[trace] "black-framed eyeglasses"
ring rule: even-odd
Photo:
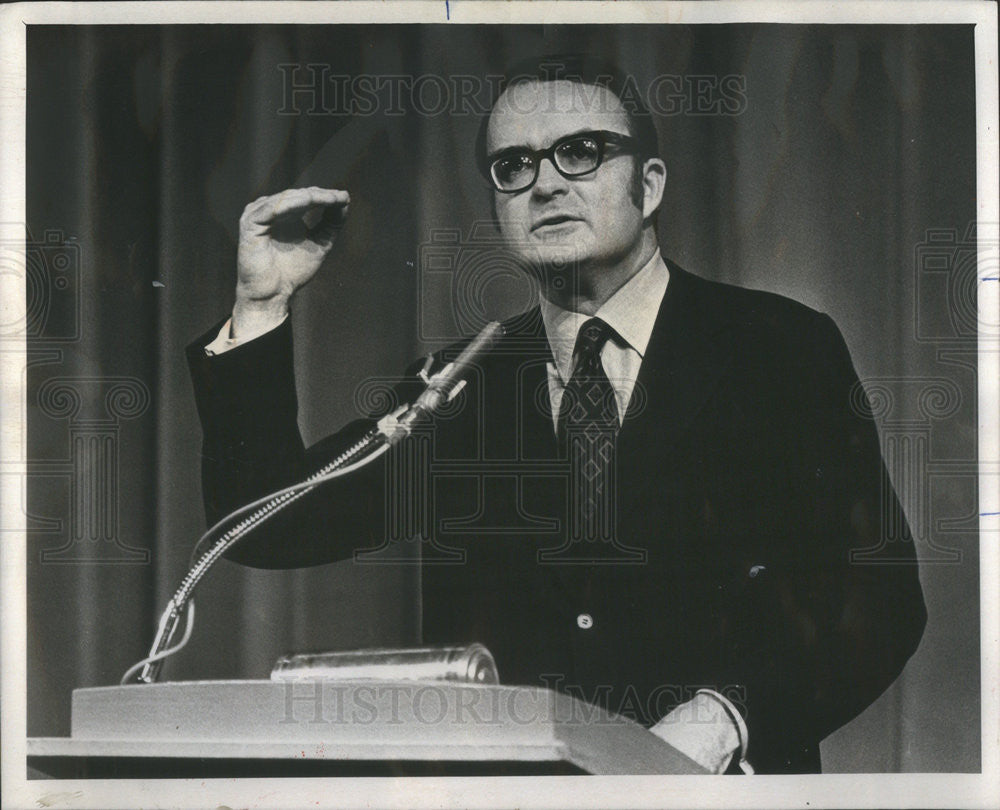
[[[636,151],[637,143],[633,137],[610,131],[599,130],[578,133],[559,139],[546,149],[532,150],[522,147],[516,147],[504,150],[488,158],[488,174],[496,190],[505,193],[515,193],[528,189],[536,182],[541,161],[547,157],[559,173],[568,178],[574,178],[593,173],[602,164],[608,146],[624,151]]]

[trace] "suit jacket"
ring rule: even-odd
[[[568,464],[552,430],[545,365],[550,356],[537,308],[507,323],[507,333],[447,412],[379,463],[318,490],[230,553],[238,562],[265,567],[313,565],[419,538],[422,551],[423,633],[427,642],[482,642],[495,654],[502,681],[555,687],[651,725],[702,686],[720,690],[743,712],[749,729],[749,758],[760,773],[819,771],[819,740],[858,714],[892,683],[919,642],[926,618],[912,541],[880,457],[878,436],[843,339],[831,319],[784,297],[701,280],[669,262],[671,277],[617,443],[613,543],[574,539],[567,518]],[[203,489],[210,523],[238,505],[311,472],[372,425],[363,418],[306,451],[298,434],[290,325],[219,356],[204,357],[213,330],[188,349],[204,434]],[[423,386],[410,372],[391,390],[380,391],[382,412],[414,398]]]

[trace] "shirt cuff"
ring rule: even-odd
[[[743,773],[754,774],[754,769],[747,760],[748,744],[748,730],[745,722],[740,712],[726,697],[712,689],[703,688],[697,690],[696,694],[706,694],[720,703],[733,723],[736,730],[739,741],[738,758],[738,766]]]
[[[278,328],[288,318],[287,313],[278,323],[268,327],[252,330],[239,338],[231,337],[231,318],[224,323],[217,336],[212,342],[205,346],[205,354],[211,356],[221,354],[237,346],[250,341]]]

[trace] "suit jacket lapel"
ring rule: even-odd
[[[716,300],[710,303],[704,287],[707,283],[668,261],[671,277],[643,361],[619,440],[619,450],[625,463],[631,465],[638,457],[663,454],[681,438],[732,362],[735,348],[731,337],[732,323]]]
[[[524,459],[553,459],[559,455],[553,426],[546,365],[552,358],[539,307],[535,308],[505,323],[506,337],[501,345],[505,355],[504,362],[516,364],[509,369],[506,378],[515,380],[518,390],[519,412],[517,416],[518,442],[518,456]]]

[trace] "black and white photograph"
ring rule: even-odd
[[[1000,800],[998,700],[1000,245],[997,170],[997,7],[990,2],[824,3],[454,2],[22,4],[3,8],[0,246],[2,401],[3,763],[4,807],[993,807]]]

